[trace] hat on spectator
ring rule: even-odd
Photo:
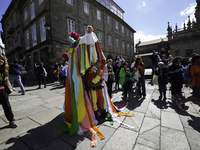
[[[164,65],[164,63],[163,62],[159,62],[158,65]]]

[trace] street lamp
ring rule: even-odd
[[[46,24],[44,26],[46,31],[50,31],[50,26],[46,21]]]

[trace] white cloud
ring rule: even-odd
[[[191,4],[184,10],[180,12],[180,15],[183,16],[193,14],[195,11],[196,3],[193,3]]]
[[[3,48],[4,46],[4,45],[1,38],[0,39],[0,44]]]
[[[135,41],[134,41],[136,45],[138,42],[140,38],[141,43],[142,42],[151,41],[157,39],[164,38],[167,36],[165,35],[146,35],[142,32],[141,31],[137,31],[134,35],[134,37]]]
[[[141,6],[146,7],[146,3],[144,2],[142,2],[143,5]]]

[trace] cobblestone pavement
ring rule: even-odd
[[[186,106],[187,110],[183,112],[177,109],[175,104],[171,100],[171,94],[169,90],[167,92],[167,101],[162,101],[158,100],[159,94],[157,86],[150,85],[146,79],[146,88],[147,94],[146,99],[138,99],[133,91],[130,95],[130,101],[123,101],[121,97],[122,92],[119,90],[114,90],[112,100],[114,104],[123,103],[127,103],[127,107],[122,111],[126,113],[133,113],[136,117],[118,117],[119,120],[131,126],[138,127],[139,131],[125,127],[116,122],[112,125],[108,122],[102,122],[97,126],[105,137],[101,142],[98,136],[97,148],[90,148],[90,133],[86,132],[84,136],[80,136],[76,134],[71,137],[68,137],[67,133],[61,132],[55,128],[63,123],[63,115],[61,114],[61,110],[64,100],[64,87],[58,83],[53,83],[47,84],[47,88],[37,89],[37,85],[30,86],[26,86],[26,95],[21,95],[18,93],[19,87],[10,96],[10,102],[17,122],[19,126],[15,129],[7,128],[7,121],[4,115],[2,107],[0,107],[0,149],[27,150],[69,150],[73,149],[82,150],[94,149],[113,150],[149,150],[153,149],[170,150],[199,150],[200,146],[200,116],[198,102],[196,101],[187,103]],[[188,97],[190,94],[190,88],[183,88],[183,96]]]

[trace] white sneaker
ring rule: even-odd
[[[17,90],[13,87],[13,89],[12,87],[13,91]]]

